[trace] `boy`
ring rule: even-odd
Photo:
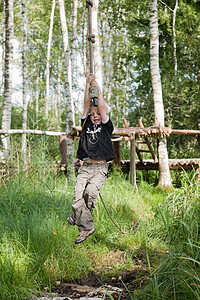
[[[75,242],[77,244],[82,242],[89,236],[95,232],[92,214],[100,189],[103,185],[107,177],[108,166],[107,161],[113,160],[115,156],[111,140],[111,136],[113,129],[113,125],[107,114],[107,108],[100,89],[93,74],[89,74],[86,84],[84,98],[84,108],[82,118],[82,124],[83,126],[79,141],[79,145],[76,157],[83,161],[83,165],[79,168],[75,187],[74,200],[72,206],[73,214],[66,219],[70,225],[78,225],[79,234]],[[98,90],[98,106],[93,106],[91,103],[89,90],[90,85],[95,86]]]

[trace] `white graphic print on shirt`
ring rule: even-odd
[[[97,143],[99,138],[97,133],[99,132],[100,134],[102,127],[98,127],[97,129],[97,124],[93,124],[93,130],[89,130],[91,129],[88,127],[86,132],[89,136],[89,141],[91,144],[95,144]]]

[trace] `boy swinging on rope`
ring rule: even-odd
[[[79,232],[77,239],[75,240],[75,244],[81,243],[89,236],[95,232],[94,224],[92,215],[99,192],[107,177],[108,168],[107,161],[113,160],[115,156],[111,140],[111,136],[113,129],[113,125],[107,114],[107,108],[100,89],[93,74],[89,74],[85,87],[84,102],[84,107],[83,114],[81,119],[82,123],[82,130],[79,141],[79,145],[77,153],[77,158],[83,161],[83,165],[79,168],[75,188],[73,205],[72,203],[73,214],[68,217],[67,220],[70,225],[77,225]],[[90,86],[96,87],[98,91],[98,106],[94,106],[91,102],[90,97]]]

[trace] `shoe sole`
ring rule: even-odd
[[[75,239],[75,244],[78,244],[84,241],[91,235],[95,232],[95,228],[93,231],[86,236],[86,238],[80,241],[76,241]]]

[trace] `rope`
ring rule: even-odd
[[[118,230],[124,234],[127,234],[128,232],[123,231],[115,222],[108,210],[105,204],[105,202],[104,202],[102,197],[100,193],[99,194],[100,198],[105,209],[107,213],[111,220]]]
[[[93,43],[95,43],[95,36],[92,32],[92,13],[93,1],[91,0],[86,0],[86,6],[88,9],[88,25],[89,33],[88,37],[89,45],[89,65],[90,73],[94,74],[94,60]],[[92,101],[90,101],[90,105],[85,119],[83,124],[82,127],[83,128],[85,124],[91,109],[92,103],[93,100],[93,102],[94,106],[98,106],[97,102],[98,94],[98,90],[95,86],[91,86],[90,89],[90,98]],[[104,202],[100,193],[99,194],[100,198],[107,213],[113,223],[118,229],[118,230],[124,234],[126,234],[126,232],[122,231],[115,222],[111,215],[110,214]]]
[[[89,65],[90,73],[93,73],[94,75],[94,58],[93,47],[93,43],[95,43],[95,36],[92,32],[92,13],[93,1],[91,0],[86,0],[86,6],[88,9],[88,25],[89,33],[88,37],[89,43]]]

